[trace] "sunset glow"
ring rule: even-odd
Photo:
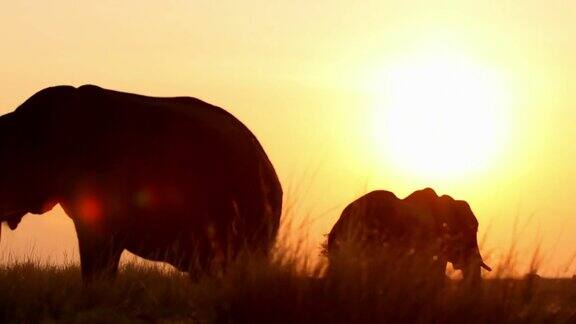
[[[440,178],[464,175],[469,172],[486,168],[497,158],[499,152],[506,146],[506,125],[505,113],[509,106],[509,95],[497,72],[481,66],[463,57],[444,55],[429,55],[409,58],[383,71],[376,82],[381,89],[381,100],[375,108],[374,135],[385,158],[392,160],[396,167],[405,172],[413,173],[426,178]]]

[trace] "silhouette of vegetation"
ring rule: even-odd
[[[546,279],[533,274],[522,277],[509,277],[505,275],[514,272],[514,264],[506,261],[506,255],[495,267],[495,277],[483,280],[477,285],[469,285],[460,280],[450,279],[440,288],[429,276],[419,276],[416,267],[409,271],[400,267],[388,268],[384,271],[376,266],[366,267],[358,260],[356,250],[342,251],[338,266],[327,272],[324,262],[311,266],[310,255],[298,248],[303,242],[291,249],[287,248],[286,238],[282,238],[272,260],[267,261],[259,255],[245,253],[230,265],[227,272],[216,276],[203,276],[193,281],[186,275],[171,268],[129,263],[121,267],[119,277],[113,281],[96,281],[88,286],[83,286],[78,265],[55,266],[38,264],[31,261],[6,265],[0,267],[0,322],[111,322],[246,323],[517,323],[570,323],[576,321],[576,282],[571,279]]]

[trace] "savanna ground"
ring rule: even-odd
[[[407,271],[404,267],[381,264],[376,267],[368,267],[357,259],[358,254],[349,251],[340,258],[338,266],[327,272],[325,264],[314,264],[300,248],[278,248],[270,262],[255,257],[245,256],[233,263],[225,274],[206,276],[192,282],[187,275],[166,267],[146,265],[136,262],[124,264],[117,279],[111,282],[98,281],[86,287],[82,283],[77,263],[57,266],[32,260],[6,263],[0,267],[0,323],[35,323],[39,322],[94,323],[174,322],[181,323],[576,323],[576,279],[545,279],[535,275],[512,277],[514,263],[511,257],[505,258],[497,265],[491,279],[485,279],[478,285],[470,285],[453,279],[441,286],[417,272],[426,268]]]

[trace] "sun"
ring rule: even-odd
[[[385,159],[398,168],[410,173],[430,178],[442,178],[459,176],[488,167],[503,148],[506,141],[506,119],[505,113],[508,103],[508,94],[502,78],[495,70],[480,65],[464,57],[449,55],[429,55],[422,57],[415,57],[404,60],[382,71],[377,81],[379,98],[373,121],[374,135]]]

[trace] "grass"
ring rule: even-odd
[[[160,266],[134,261],[123,264],[118,278],[113,281],[97,281],[88,286],[83,285],[78,264],[58,265],[36,262],[32,256],[21,262],[11,259],[0,266],[0,323],[145,323],[150,322],[173,323],[576,323],[576,279],[542,278],[536,275],[541,259],[539,250],[534,251],[529,271],[534,274],[521,277],[515,267],[517,256],[516,245],[512,244],[509,251],[503,256],[490,277],[475,286],[453,278],[442,285],[430,278],[423,265],[411,266],[387,263],[380,260],[371,263],[360,257],[361,253],[352,249],[343,251],[328,269],[326,259],[320,262],[309,254],[310,240],[305,237],[295,241],[288,233],[306,233],[305,228],[291,229],[291,224],[284,223],[273,258],[266,260],[246,254],[233,262],[224,274],[200,277],[197,281],[191,281],[188,275],[174,270],[168,266]]]
[[[253,257],[244,257],[233,263],[225,274],[218,276],[206,276],[192,283],[186,275],[169,269],[130,263],[123,266],[118,279],[112,282],[96,282],[87,288],[82,285],[78,267],[74,265],[60,266],[41,264],[30,261],[0,266],[0,323],[20,322],[113,323],[154,322],[179,323],[433,323],[576,323],[576,281],[569,279],[546,279],[533,275],[515,279],[500,277],[485,280],[478,286],[471,286],[452,279],[441,287],[402,269],[392,269],[384,267],[368,267],[351,257],[342,259],[338,266],[326,272],[322,265],[309,266],[298,252],[277,254],[271,262]]]

